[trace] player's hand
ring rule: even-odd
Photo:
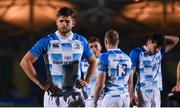
[[[137,106],[138,106],[139,102],[139,100],[137,96],[132,96],[131,99],[131,103],[134,107],[134,105]]]
[[[174,92],[180,92],[180,84],[175,84],[177,85],[173,87],[171,91]]]
[[[47,90],[49,96],[49,94],[53,94],[51,95],[55,94],[57,92],[61,91],[60,88],[59,88],[55,85],[52,83]]]
[[[48,96],[50,94],[54,94],[56,92],[60,90],[60,89],[51,82],[41,82],[41,84],[39,85],[41,89],[48,92]]]
[[[86,81],[84,80],[77,80],[76,85],[77,89],[78,87],[79,89],[84,87],[88,85]]]

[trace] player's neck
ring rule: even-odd
[[[101,54],[100,52],[99,54],[95,55],[96,58],[99,58]]]
[[[114,46],[110,46],[106,49],[109,50],[116,49],[118,48]]]
[[[108,49],[117,49],[118,48],[117,45],[113,45],[109,44],[108,47]]]
[[[144,46],[147,51],[150,51],[150,46],[147,44]]]
[[[58,31],[60,35],[66,38],[68,38],[72,33],[72,31],[71,31],[67,33],[63,33]]]

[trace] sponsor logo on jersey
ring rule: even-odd
[[[78,42],[77,41],[74,45],[74,49],[80,49],[81,44]]]
[[[71,60],[71,56],[64,56],[64,60]]]
[[[70,61],[53,61],[53,64],[70,64],[72,62]]]
[[[59,43],[54,43],[52,44],[53,48],[59,48]]]

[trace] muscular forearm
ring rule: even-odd
[[[179,37],[175,36],[165,36],[166,41],[165,46],[165,48],[166,52],[167,52],[174,48],[178,42],[179,41]]]
[[[179,40],[179,37],[177,36],[172,36],[166,35],[165,37],[166,41],[175,42],[176,44]]]
[[[20,66],[21,66],[23,70],[26,74],[32,81],[38,85],[40,85],[40,82],[38,78],[37,73],[34,68],[31,62],[32,61],[28,61],[22,60],[20,64]]]
[[[130,97],[132,98],[134,95],[134,75],[136,72],[136,68],[133,68],[131,73],[129,77],[129,83],[128,81],[129,85],[129,89]]]
[[[131,99],[134,95],[134,91],[133,82],[134,84],[133,79],[133,75],[131,73],[129,80],[129,91],[130,97]]]
[[[38,77],[37,73],[33,65],[33,64],[37,59],[33,54],[32,56],[31,52],[27,52],[25,56],[23,58],[20,64],[20,66],[21,66],[23,70],[30,79],[35,83],[40,86],[41,86],[41,82]]]
[[[88,68],[87,73],[85,80],[88,84],[90,82],[92,77],[94,74],[96,70],[97,65],[96,62],[97,61],[94,61],[90,63]]]
[[[96,84],[95,88],[94,97],[94,104],[97,104],[97,102],[99,98],[104,87],[104,85],[102,85]]]

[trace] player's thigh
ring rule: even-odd
[[[122,98],[123,102],[122,108],[123,107],[130,107],[130,97],[129,96],[127,97]]]
[[[161,103],[161,98],[160,91],[155,91],[154,90],[153,95],[152,99],[153,97],[151,107],[160,107]]]
[[[144,91],[139,91],[138,94],[139,101],[139,105],[137,106],[142,107],[151,107],[151,94],[148,93]]]
[[[121,98],[119,97],[113,97],[110,95],[106,95],[103,99],[102,103],[102,107],[121,107],[123,104],[123,102]]]

